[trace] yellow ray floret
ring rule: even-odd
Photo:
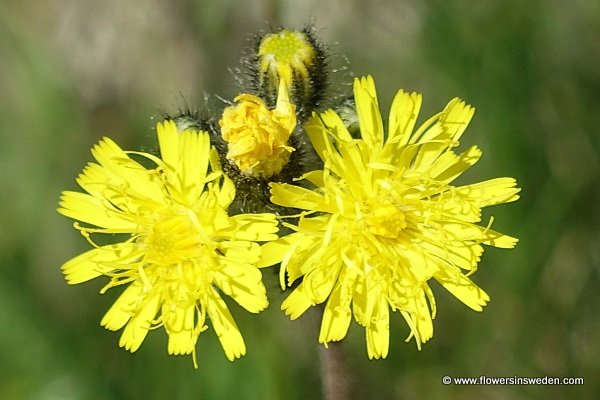
[[[387,357],[389,347],[389,310],[400,312],[410,328],[409,339],[414,337],[418,347],[432,337],[436,303],[428,283],[433,278],[468,307],[480,312],[489,299],[488,295],[467,277],[475,271],[485,245],[506,248],[514,247],[518,239],[491,230],[492,220],[480,226],[482,207],[516,201],[519,191],[513,178],[499,178],[463,186],[452,186],[452,182],[480,158],[481,152],[476,145],[457,155],[454,151],[475,110],[460,99],[453,99],[444,110],[414,130],[422,101],[421,94],[399,91],[393,101],[386,132],[380,111],[373,78],[365,77],[354,81],[354,98],[360,126],[360,139],[353,138],[339,116],[332,110],[313,116],[305,127],[315,150],[324,162],[324,168],[304,175],[316,188],[312,190],[288,184],[272,183],[272,201],[278,205],[304,209],[297,225],[287,225],[297,232],[264,246],[270,257],[282,259],[281,280],[283,287],[303,278],[282,305],[283,310],[294,320],[315,304],[326,303],[318,341],[324,344],[344,339],[352,316],[366,331],[366,341],[369,358]]]
[[[232,360],[245,354],[245,343],[222,297],[229,296],[249,312],[261,312],[268,304],[259,266],[265,266],[261,246],[257,243],[277,239],[277,223],[274,214],[243,214],[230,217],[226,210],[236,194],[231,181],[222,174],[216,154],[211,150],[208,133],[189,130],[178,132],[175,122],[167,121],[156,125],[161,158],[145,153],[125,152],[110,139],[105,138],[93,148],[92,153],[97,162],[88,164],[76,181],[86,193],[66,191],[61,196],[59,212],[78,221],[74,224],[95,248],[66,262],[63,271],[69,284],[77,284],[102,276],[111,278],[101,292],[118,285],[127,286],[100,323],[109,330],[123,330],[119,345],[132,352],[138,349],[150,329],[163,325],[169,337],[168,354],[194,354],[198,337],[210,324],[216,332],[228,359]],[[126,234],[123,242],[99,246],[91,239],[94,234]],[[154,163],[153,169],[141,165],[144,158],[144,164]]]

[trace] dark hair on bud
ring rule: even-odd
[[[308,71],[308,82],[303,82],[303,78],[295,71],[292,77],[292,86],[289,99],[296,105],[296,112],[299,123],[304,123],[312,113],[323,109],[329,83],[329,75],[328,56],[326,46],[317,39],[315,25],[306,25],[301,31],[314,52],[315,56],[312,64],[306,66]],[[274,107],[276,103],[278,86],[276,82],[268,82],[261,78],[259,49],[263,39],[269,35],[280,33],[286,29],[279,27],[260,32],[251,38],[252,45],[246,49],[241,61],[242,68],[233,71],[236,80],[244,92],[256,95],[264,100],[269,107]]]
[[[330,85],[331,76],[347,70],[346,65],[336,69],[331,68],[331,58],[325,45],[318,40],[315,26],[311,24],[306,26],[300,31],[288,31],[302,34],[306,45],[312,49],[313,57],[308,64],[304,64],[305,70],[291,68],[290,100],[296,107],[297,125],[289,140],[289,145],[295,149],[281,171],[268,178],[261,176],[250,176],[243,173],[235,163],[227,158],[228,144],[222,137],[219,124],[223,109],[222,104],[232,105],[222,98],[220,106],[214,104],[209,107],[207,97],[202,111],[194,110],[184,100],[184,106],[175,114],[162,113],[164,118],[174,120],[179,129],[192,128],[209,132],[212,144],[218,152],[223,172],[233,181],[236,189],[236,195],[229,209],[229,214],[272,212],[279,216],[297,215],[299,210],[279,206],[271,203],[270,182],[279,182],[310,187],[310,182],[293,180],[307,172],[322,168],[323,164],[311,144],[303,125],[313,113],[323,111],[327,108],[345,108],[352,120],[352,107],[347,98],[347,85]],[[279,82],[269,81],[271,75],[261,70],[259,52],[261,44],[266,36],[287,31],[279,26],[253,35],[251,46],[245,50],[241,60],[241,67],[232,71],[242,93],[252,94],[262,98],[269,107],[276,107]]]

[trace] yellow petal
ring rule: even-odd
[[[369,359],[387,358],[389,347],[389,306],[385,297],[380,294],[377,298],[370,316],[370,322],[366,329],[366,340]]]
[[[443,138],[448,138],[456,142],[459,140],[467,127],[475,112],[475,109],[458,98],[454,98],[449,102],[440,118],[445,133]]]
[[[237,228],[235,235],[235,238],[239,240],[256,241],[267,241],[274,240],[278,238],[276,234],[278,231],[276,216],[271,213],[255,214],[239,214],[229,218],[236,222]]]
[[[313,270],[306,275],[303,282],[304,291],[314,304],[319,304],[325,301],[330,294],[337,279],[341,267],[341,263],[336,256],[327,260],[322,260],[323,265]]]
[[[451,101],[443,112],[439,116],[439,120],[423,133],[418,141],[421,145],[413,167],[416,170],[424,171],[432,165],[449,147],[457,145],[460,138],[467,126],[474,113],[474,109],[456,98]]]
[[[87,194],[69,191],[64,191],[61,196],[59,204],[58,212],[70,218],[91,224],[98,227],[109,229],[113,233],[125,233],[134,231],[136,224],[128,219],[124,217],[122,213],[107,202]]]
[[[354,83],[354,96],[359,120],[362,139],[372,148],[381,148],[383,144],[383,136],[384,132],[382,119],[379,109],[374,81],[370,75],[369,77],[355,78]]]
[[[440,258],[446,262],[450,262],[453,265],[466,270],[475,270],[478,263],[483,252],[483,247],[475,244],[468,245],[467,243],[462,245],[448,246],[444,255]]]
[[[323,187],[324,185],[324,171],[322,170],[315,170],[304,174],[301,178],[307,180],[313,184],[318,187]]]
[[[171,306],[170,305],[163,306],[162,315],[167,317],[165,321],[165,327],[169,336],[168,343],[168,353],[174,355],[182,355],[192,353],[196,344],[200,330],[195,328],[195,306],[193,305],[186,308],[181,308],[177,307],[171,311],[166,308]]]
[[[217,200],[220,206],[226,209],[232,202],[235,197],[236,192],[235,190],[235,186],[232,180],[228,176],[223,176],[221,186],[218,191],[218,195]]]
[[[335,264],[336,258],[335,254],[326,254],[327,247],[322,245],[318,237],[304,237],[295,243],[290,257],[283,260],[282,265],[287,270],[289,277],[289,285],[302,276],[322,267],[322,265],[330,265],[333,261]]]
[[[103,194],[114,204],[120,204],[126,201],[128,209],[132,212],[137,212],[138,203],[130,200],[134,198],[160,203],[164,197],[162,189],[162,184],[158,176],[154,170],[148,170],[138,163],[130,158],[128,154],[109,138],[105,138],[92,148],[92,154],[100,164],[102,168],[102,172],[106,179],[106,185],[112,189]],[[137,153],[148,158],[153,159],[151,156],[144,153]]]
[[[97,198],[101,198],[105,197],[107,185],[110,180],[109,174],[106,174],[106,169],[95,163],[88,163],[76,180],[80,187],[93,196]]]
[[[421,172],[422,173],[428,173],[432,169],[432,165],[444,150],[448,148],[449,144],[441,142],[428,142],[420,145],[420,146],[413,160],[411,168],[412,170]]]
[[[217,287],[243,307],[250,312],[257,313],[265,309],[268,305],[266,290],[263,284],[261,271],[249,264],[242,264],[239,259],[228,262],[219,269],[214,272],[213,276]]]
[[[325,143],[327,139],[328,129],[325,127],[318,114],[314,113],[305,124],[305,130],[310,139],[312,145],[316,152],[323,161],[324,159],[324,153],[327,147]]]
[[[328,159],[331,163],[331,169],[339,178],[344,178],[349,185],[350,189],[355,196],[361,196],[372,191],[372,169],[365,167],[369,164],[371,157],[371,149],[367,146],[361,146],[360,142],[352,141],[354,142],[340,143],[339,148],[339,153],[334,153],[328,154]]]
[[[437,121],[427,129],[420,128],[422,135],[417,135],[419,143],[425,143],[433,141],[446,143],[448,145],[453,144],[457,144],[473,116],[475,109],[459,99],[454,97],[448,104],[443,111],[434,117]]]
[[[286,285],[286,271],[288,275],[288,281],[289,287],[297,279],[315,268],[314,264],[309,264],[306,260],[312,260],[311,256],[323,251],[319,250],[314,251],[316,245],[317,246],[320,239],[299,233],[289,235],[279,240],[277,246],[272,251],[283,251],[279,244],[283,246],[288,245],[289,249],[283,253],[278,254],[282,256],[281,261],[281,266],[279,275],[281,288],[285,291]],[[274,255],[272,259],[277,259],[280,257]],[[266,251],[270,251],[268,247]]]
[[[357,278],[354,288],[352,305],[353,307],[353,313],[356,320],[359,324],[365,327],[369,326],[370,322],[370,313],[375,302],[375,298],[374,293],[367,290],[366,279],[362,276]]]
[[[440,157],[435,164],[431,167],[432,177],[437,180],[446,183],[450,183],[478,161],[482,154],[481,150],[476,146],[471,146],[469,149],[462,153],[457,157],[450,153],[445,153],[452,155]]]
[[[255,265],[260,259],[260,246],[256,243],[250,242],[243,240],[229,240],[225,241],[219,242],[218,247],[220,251],[224,253],[224,265],[228,265],[230,263],[242,263],[248,265]]]
[[[158,123],[156,127],[162,161],[170,171],[175,171],[179,165],[179,152],[180,148],[179,143],[179,137],[177,127],[174,121],[168,120]]]
[[[424,343],[433,337],[433,325],[431,316],[430,312],[424,292],[420,289],[418,296],[414,298],[415,311],[413,317],[418,333],[420,342]]]
[[[102,318],[101,322],[101,326],[104,326],[107,330],[115,331],[120,329],[131,319],[135,312],[136,305],[140,299],[142,288],[141,284],[135,282],[127,287]]]
[[[204,132],[200,132],[189,130],[180,133],[179,148],[179,152],[181,155],[181,165],[177,172],[181,176],[182,191],[187,195],[188,202],[193,202],[199,198],[204,188],[204,182],[209,161],[209,156],[210,144],[208,134]]]
[[[423,140],[422,139],[424,136],[429,138],[438,136],[443,131],[439,119],[442,113],[438,113],[428,119],[422,124],[419,127],[414,133],[410,136],[408,144],[409,145],[413,144],[418,145],[422,144]]]
[[[328,110],[318,115],[314,113],[311,118],[305,125],[306,132],[315,150],[321,159],[327,164],[331,164],[330,167],[335,173],[340,174],[344,172],[343,165],[344,161],[338,156],[332,140],[339,146],[342,143],[352,142],[353,140],[344,123],[337,113],[332,110]]]
[[[514,248],[518,242],[518,239],[495,231],[493,230],[480,227],[483,232],[484,240],[483,238],[482,243],[493,246],[499,248],[505,248],[507,249]]]
[[[340,277],[339,283],[334,288],[327,302],[323,315],[320,331],[319,342],[324,343],[341,340],[346,336],[351,320],[351,308],[353,277],[355,274],[344,273],[344,277]]]
[[[295,238],[298,238],[299,234],[292,234],[283,237],[274,241],[268,242],[261,246],[261,256],[260,260],[257,264],[258,268],[268,267],[281,262],[290,249],[291,246]]]
[[[439,267],[437,262],[430,254],[420,247],[420,241],[417,245],[402,248],[397,255],[398,258],[397,263],[400,265],[409,266],[406,272],[410,274],[408,278],[419,284],[427,281]]]
[[[322,124],[326,128],[320,132],[323,137],[325,142],[325,149],[330,150],[333,141],[328,136],[333,136],[334,141],[347,142],[352,141],[353,139],[341,117],[334,111],[330,109],[324,112],[319,115]],[[307,131],[307,132],[312,143],[312,135]]]
[[[326,202],[322,195],[308,189],[283,183],[270,183],[271,189],[271,201],[276,204],[287,207],[291,207],[312,210],[329,211],[331,207]]]
[[[290,319],[295,320],[306,311],[309,307],[313,305],[309,297],[304,293],[303,284],[301,283],[297,288],[293,290],[291,294],[285,299],[281,306],[281,308]]]
[[[489,296],[480,288],[473,283],[470,279],[459,273],[453,273],[449,274],[440,272],[433,277],[458,299],[473,310],[478,311],[482,311],[482,307],[486,305],[489,300]]]
[[[505,178],[498,178],[456,188],[456,192],[461,198],[477,204],[482,207],[515,201],[519,198],[518,194],[521,189],[516,187],[516,180],[512,178],[503,177]]]
[[[389,132],[387,142],[396,144],[399,146],[403,146],[407,144],[417,119],[422,103],[422,95],[415,93],[406,93],[400,89],[395,96],[390,109],[389,122]]]
[[[63,272],[69,284],[76,284],[88,281],[102,275],[106,275],[117,269],[128,269],[131,262],[139,258],[139,254],[132,243],[119,243],[119,244],[103,246],[86,252],[66,262],[62,267]]]
[[[158,311],[159,307],[160,295],[153,295],[150,297],[145,299],[140,308],[126,326],[119,341],[119,346],[123,347],[127,350],[133,353],[140,347],[148,332]]]
[[[217,292],[211,288],[208,302],[205,306],[212,325],[215,331],[228,360],[232,361],[246,354],[246,349],[244,341],[240,332],[236,324],[225,303]]]
[[[452,240],[466,241],[465,245],[470,245],[470,242],[478,242],[500,248],[513,248],[519,240],[517,239],[493,230],[488,227],[481,226],[469,223],[464,223],[458,220],[453,221],[440,221],[438,227],[442,229],[444,233],[451,235]]]
[[[459,220],[466,222],[475,223],[481,221],[481,207],[475,202],[456,194],[458,192],[452,189],[440,194],[440,199],[435,199],[441,207],[441,211],[446,215],[450,215]]]
[[[290,132],[294,130],[296,125],[296,106],[290,101],[289,97],[288,88],[286,87],[286,83],[284,79],[282,79],[279,84],[277,100],[275,111],[281,119],[281,122]]]

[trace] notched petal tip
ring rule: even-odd
[[[192,353],[194,349],[196,343],[197,337],[192,330],[175,333],[170,333],[168,343],[168,355],[187,355]]]
[[[454,277],[444,277],[439,275],[434,278],[443,285],[442,286],[458,299],[470,308],[476,311],[482,311],[484,306],[488,303],[490,299],[487,293],[476,285],[469,279],[463,275],[459,275]]]
[[[397,143],[400,146],[406,145],[414,128],[422,103],[422,95],[415,92],[409,93],[399,90],[395,96],[390,109],[388,128],[388,133],[387,144]]]
[[[152,297],[145,299],[144,303],[136,310],[135,314],[126,325],[119,342],[119,346],[124,348],[132,353],[138,350],[152,326],[153,321],[159,307],[160,296],[156,295]],[[134,287],[128,295],[132,295],[137,291],[139,291],[139,287]],[[113,307],[117,305],[117,301]]]
[[[290,319],[294,320],[301,316],[305,311],[313,305],[309,297],[305,295],[300,286],[299,286],[285,299],[281,306],[281,308],[284,312]]]
[[[499,248],[510,249],[515,248],[520,239],[494,231],[488,229],[485,233],[485,238],[481,243]]]

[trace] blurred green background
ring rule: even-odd
[[[515,251],[487,249],[474,280],[490,294],[492,301],[482,314],[473,312],[432,283],[439,304],[434,337],[419,353],[413,343],[403,343],[408,330],[398,314],[392,316],[390,356],[385,360],[368,361],[362,329],[354,325],[344,343],[355,399],[547,399],[591,399],[600,393],[600,212],[598,113],[600,109],[600,3],[596,1],[381,1],[255,0],[243,2],[194,0],[158,1],[3,0],[0,4],[0,395],[0,399],[320,399],[318,315],[310,313],[297,322],[289,322],[278,309],[283,297],[274,281],[269,283],[271,307],[257,317],[232,307],[248,346],[248,355],[232,364],[226,360],[212,330],[201,335],[197,348],[200,368],[194,371],[190,357],[167,357],[165,331],[154,331],[134,356],[117,347],[119,334],[102,329],[98,323],[120,290],[100,296],[101,279],[82,285],[67,287],[59,270],[62,263],[89,247],[67,219],[55,213],[60,190],[75,188],[74,178],[90,158],[89,148],[106,134],[128,149],[155,147],[152,127],[161,110],[175,111],[183,105],[204,105],[204,92],[230,99],[239,92],[228,68],[235,68],[251,34],[278,25],[296,29],[311,21],[337,64],[345,66],[344,54],[354,74],[374,74],[384,111],[398,88],[424,93],[423,118],[441,109],[451,97],[459,96],[478,108],[474,119],[462,141],[464,146],[479,144],[485,157],[464,179],[465,183],[500,176],[515,176],[523,189],[521,201],[493,209],[497,229],[521,238]],[[443,376],[584,376],[584,386],[445,386],[440,381]]]

